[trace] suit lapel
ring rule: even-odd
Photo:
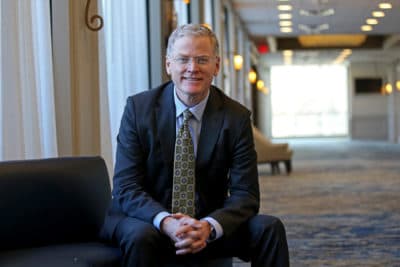
[[[157,140],[159,140],[164,157],[165,161],[169,162],[173,161],[174,153],[175,138],[176,126],[176,114],[175,107],[173,97],[173,83],[171,82],[166,85],[165,89],[163,89],[159,98],[155,116],[157,121]]]
[[[197,155],[197,166],[202,166],[208,162],[211,156],[220,133],[224,117],[224,112],[222,108],[222,100],[216,89],[213,86],[210,91],[210,95],[203,115],[202,122],[200,137],[198,144]]]
[[[221,109],[223,100],[215,88],[213,86],[210,91],[210,95],[203,116],[200,137],[198,144],[196,163],[199,166],[206,164],[210,159],[216,143],[217,142],[224,118],[224,111]],[[166,162],[173,162],[176,130],[176,113],[173,96],[173,82],[167,84],[165,88],[161,93],[156,107],[157,133],[157,140],[159,140],[164,158]]]

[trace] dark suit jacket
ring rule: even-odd
[[[168,82],[160,87],[129,97],[122,118],[118,138],[115,172],[113,180],[113,201],[105,222],[104,228],[106,237],[110,238],[118,222],[125,216],[131,216],[152,223],[154,217],[161,211],[170,211],[171,203],[175,135],[176,127],[176,115],[173,94],[173,82]],[[258,213],[259,207],[259,190],[257,166],[251,126],[250,113],[246,108],[229,98],[218,88],[212,86],[202,121],[202,126],[198,144],[196,163],[196,218],[210,216],[217,220],[223,228],[225,235],[229,235],[241,224]]]

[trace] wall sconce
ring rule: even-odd
[[[389,95],[390,94],[393,92],[393,88],[391,84],[390,83],[386,83],[385,86],[385,93]]]
[[[262,92],[266,95],[270,94],[269,93],[269,89],[266,87],[265,86],[262,90]]]
[[[264,81],[262,80],[258,80],[256,85],[258,90],[261,90],[259,91],[263,90],[264,86]]]
[[[234,55],[234,66],[235,70],[239,70],[242,69],[243,63],[243,58],[242,56],[237,54],[238,55]]]
[[[256,86],[258,90],[266,95],[270,94],[269,93],[269,90],[265,85],[263,80],[258,80],[256,84]]]
[[[396,87],[399,92],[400,90],[400,81],[399,79],[396,83]]]
[[[248,79],[251,84],[255,84],[257,80],[257,73],[252,69],[251,69],[248,74]]]

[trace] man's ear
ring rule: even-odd
[[[216,68],[214,74],[215,78],[218,74],[220,69],[220,57],[217,57],[216,62]]]
[[[172,74],[170,72],[170,63],[168,59],[166,59],[165,64],[166,71],[168,75]]]

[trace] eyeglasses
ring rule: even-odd
[[[184,66],[188,65],[190,62],[195,63],[199,65],[203,65],[204,66],[210,64],[210,63],[213,58],[209,56],[201,56],[193,57],[179,56],[172,59],[178,64]]]

